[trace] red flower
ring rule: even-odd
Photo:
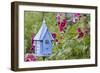
[[[84,35],[84,33],[82,32],[80,32],[78,38],[82,38]]]
[[[80,13],[75,13],[75,16],[80,17]]]
[[[78,34],[78,38],[82,38],[84,35],[83,31],[82,33],[80,26],[77,30]]]
[[[67,23],[67,21],[65,17],[63,20],[63,21],[66,25]]]
[[[57,24],[60,25],[60,21],[58,21]]]
[[[77,27],[77,31],[78,33],[81,32],[80,26],[78,29]]]
[[[56,36],[56,33],[52,33],[52,36],[55,40]]]
[[[63,26],[60,25],[59,28],[60,32],[63,32]]]
[[[66,23],[62,22],[61,23],[61,27],[64,27]]]
[[[66,19],[63,15],[62,13],[57,13],[56,19],[57,21],[58,27],[60,32],[63,32],[67,24],[67,20]]]
[[[34,45],[29,49],[29,53],[33,53],[35,50],[35,45]]]

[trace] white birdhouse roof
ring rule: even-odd
[[[38,32],[34,38],[34,40],[43,40],[43,36],[44,37],[46,32],[48,31],[50,34],[50,36],[51,38],[49,39],[54,40],[51,34],[48,30],[48,28],[47,28],[45,20],[43,20],[42,25]]]

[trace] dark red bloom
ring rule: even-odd
[[[67,20],[64,18],[61,25],[64,27],[67,25]]]
[[[52,33],[52,36],[55,40],[56,36],[56,33]]]
[[[57,24],[60,25],[60,21],[58,21]]]
[[[35,45],[33,45],[29,50],[30,54],[31,53],[35,51]]]
[[[66,25],[67,23],[67,21],[65,17],[63,20],[63,21]]]
[[[82,32],[80,32],[78,38],[82,38],[84,35],[84,33]]]
[[[34,44],[34,39],[32,39],[32,44]]]
[[[78,33],[81,32],[80,26],[78,29],[77,27],[77,31]]]
[[[62,22],[61,23],[61,27],[64,27],[66,23]]]

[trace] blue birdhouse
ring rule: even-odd
[[[52,41],[54,40],[46,25],[45,20],[43,20],[42,25],[40,29],[34,38],[35,52],[36,56],[48,56],[52,54]]]

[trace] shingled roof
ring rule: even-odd
[[[43,20],[42,25],[40,29],[34,38],[34,40],[43,40],[43,38],[48,30],[49,34],[50,33],[51,40],[53,40],[53,38],[50,32],[49,32],[47,27],[46,24],[45,20]]]

